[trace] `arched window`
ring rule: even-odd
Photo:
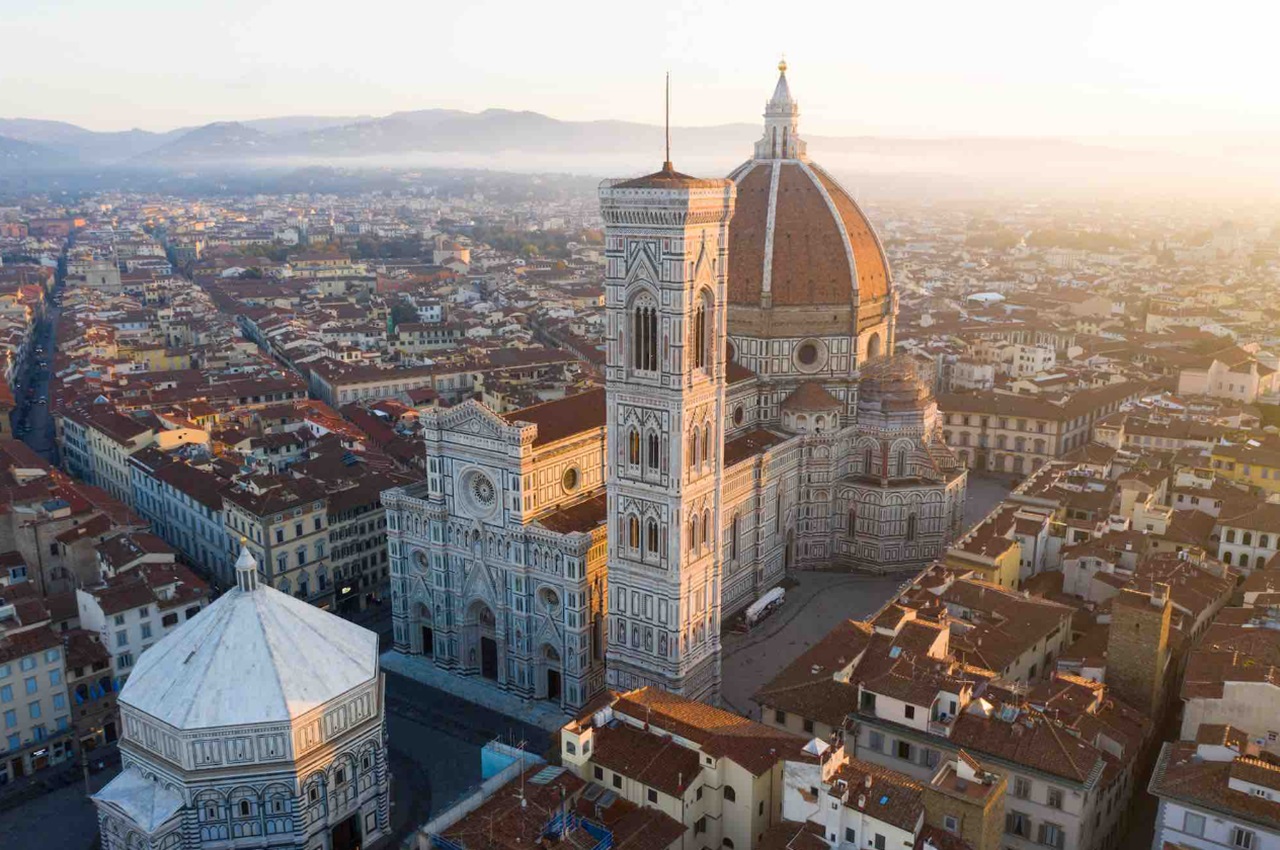
[[[1243,533],[1242,540],[1242,545],[1252,545],[1252,533],[1248,531]]]
[[[1259,555],[1256,559],[1255,568],[1260,570],[1265,568],[1265,560],[1266,560],[1264,556]]]
[[[1222,560],[1225,565],[1231,565],[1233,560],[1233,555],[1229,552],[1225,552],[1222,556]]]
[[[659,464],[659,440],[658,436],[655,432],[651,432],[648,437],[647,467],[652,471],[657,471]]]
[[[868,361],[877,359],[881,354],[881,341],[879,333],[873,333],[868,342],[867,351],[867,359]]]
[[[1042,439],[1036,439],[1034,442],[1034,451],[1038,454],[1043,454],[1045,450],[1045,441]]]
[[[651,297],[646,295],[636,300],[631,316],[631,336],[632,368],[640,371],[657,372],[658,352],[658,307]]]
[[[707,341],[707,308],[703,299],[699,298],[699,302],[694,310],[693,321],[693,362],[696,367],[705,369],[707,365],[708,346]]]
[[[864,448],[863,459],[863,470],[864,474],[871,474],[873,470],[873,455],[871,447]]]
[[[646,531],[647,543],[647,553],[655,555],[658,554],[658,524],[655,519],[650,519],[647,523]]]
[[[736,793],[732,786],[726,784],[723,787],[723,797],[726,802],[736,802]]]
[[[246,817],[250,815],[250,804],[248,800],[241,800],[239,803],[239,816]]]
[[[737,559],[738,555],[739,516],[736,513],[732,518],[731,522],[730,537],[730,559]]]
[[[690,550],[696,550],[698,543],[698,517],[696,513],[690,517],[689,532],[689,546]]]
[[[695,427],[691,430],[690,441],[689,468],[694,468],[697,466],[699,457],[699,429]]]
[[[702,544],[704,547],[712,543],[711,527],[711,518],[709,510],[704,510],[701,523],[702,533]]]
[[[1230,543],[1234,543],[1236,535],[1234,529],[1228,529],[1226,532],[1226,542]]]
[[[856,506],[850,506],[848,513],[848,524],[847,533],[849,538],[856,538],[857,532],[857,510]]]
[[[640,525],[638,517],[633,515],[629,518],[628,525],[628,540],[630,548],[634,550],[638,550],[640,546]]]
[[[905,449],[899,449],[896,460],[896,475],[899,477],[905,477],[907,466],[907,453]]]
[[[711,431],[709,423],[704,425],[702,443],[702,461],[704,464],[709,463],[710,459]]]
[[[639,433],[637,429],[631,428],[628,435],[628,461],[630,465],[639,466],[641,462],[641,442]]]
[[[1265,534],[1261,534],[1259,538],[1258,546],[1261,548],[1270,548],[1269,535]]]
[[[906,540],[910,541],[914,541],[916,537],[917,527],[917,516],[913,513],[908,516],[906,528]]]

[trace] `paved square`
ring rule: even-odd
[[[792,575],[795,585],[788,591],[784,605],[749,634],[726,634],[722,640],[722,697],[727,707],[753,718],[759,719],[759,707],[751,701],[751,695],[802,652],[845,619],[861,619],[876,611],[910,579],[911,575],[873,576],[845,573],[797,572]],[[987,515],[1012,490],[1013,482],[1010,478],[971,475],[965,508],[965,530]]]

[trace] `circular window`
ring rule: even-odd
[[[422,550],[416,550],[414,554],[414,560],[419,570],[425,572],[428,568],[428,561],[426,556]]]
[[[801,345],[797,351],[797,358],[800,363],[807,366],[812,365],[818,360],[818,350],[815,344],[811,342],[806,342]]]
[[[539,594],[544,607],[549,611],[554,612],[558,610],[560,606],[560,600],[556,591],[548,587],[544,587],[540,589]]]
[[[493,505],[496,493],[493,483],[485,476],[477,473],[472,477],[471,486],[471,493],[477,504],[483,506],[488,507]]]
[[[744,420],[744,410],[743,406],[739,405],[734,410],[732,415],[733,421],[735,425],[741,425]]]
[[[577,489],[579,482],[579,472],[575,467],[571,467],[564,472],[562,481],[563,487],[566,492],[572,492]]]

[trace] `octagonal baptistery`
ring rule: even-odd
[[[778,420],[778,404],[802,382],[819,381],[853,413],[855,374],[862,363],[892,351],[896,307],[888,261],[873,227],[847,191],[828,173],[808,158],[805,141],[798,134],[799,106],[790,94],[784,61],[773,95],[766,105],[764,134],[750,159],[728,175],[736,184],[737,202],[729,233],[728,320],[731,359],[755,374],[760,392],[758,420]]]
[[[237,586],[141,655],[120,696],[122,772],[95,795],[104,850],[194,850],[198,848],[282,848],[341,850],[365,846],[389,833],[389,797],[382,690],[377,634],[258,582],[257,563],[245,548],[236,564]]]

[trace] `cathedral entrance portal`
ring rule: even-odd
[[[470,606],[466,625],[469,663],[470,670],[475,671],[478,660],[479,671],[484,678],[497,681],[500,669],[495,615],[492,609],[482,600],[477,600]],[[477,649],[479,656],[477,660]]]
[[[480,638],[481,658],[481,673],[484,678],[496,681],[498,676],[497,641],[492,637],[484,636]]]
[[[553,646],[545,645],[542,652],[546,686],[545,699],[554,702],[559,702],[562,694],[562,688],[561,659],[559,651]]]
[[[361,841],[358,814],[354,814],[333,827],[331,834],[331,842],[330,847],[334,850],[361,850]]]
[[[547,701],[559,702],[561,696],[561,672],[557,669],[547,669]]]

